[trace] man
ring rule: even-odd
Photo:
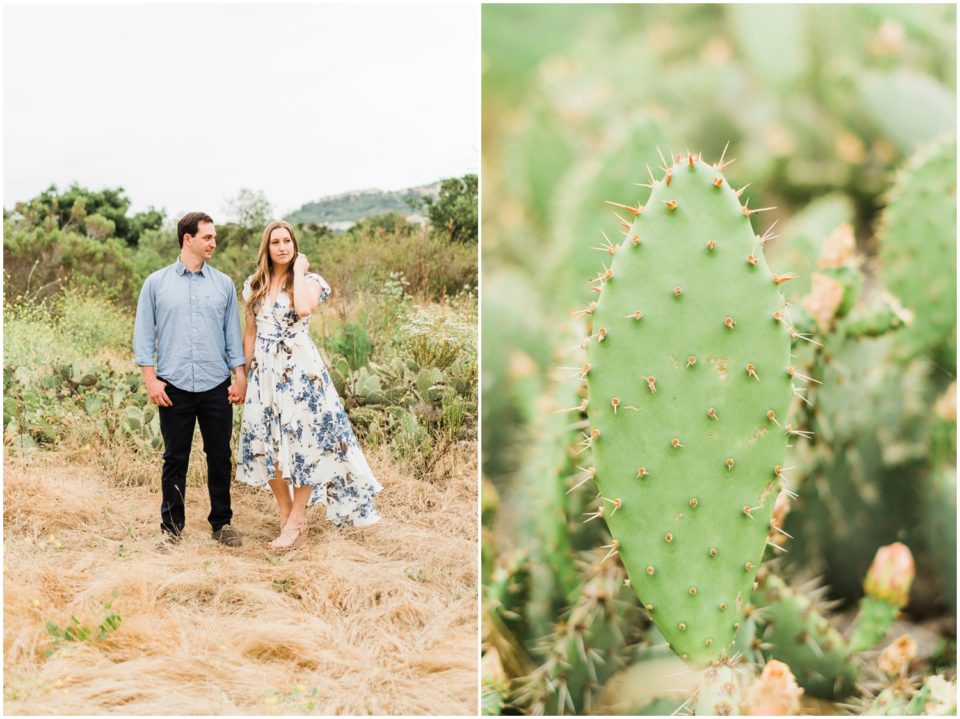
[[[232,403],[243,403],[247,388],[235,285],[230,277],[207,264],[216,246],[216,232],[212,218],[203,212],[192,212],[179,219],[178,236],[181,252],[177,262],[149,275],[141,290],[136,314],[133,345],[135,362],[141,369],[150,401],[157,405],[164,444],[162,476],[161,549],[179,542],[185,522],[184,499],[188,464],[195,426],[199,422],[207,464],[211,510],[208,517],[215,539],[228,547],[240,547],[241,535],[229,525],[233,514],[230,506]],[[228,387],[231,371],[235,372],[235,382]]]

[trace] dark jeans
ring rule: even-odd
[[[233,419],[232,407],[228,401],[227,394],[229,383],[229,378],[220,385],[204,392],[189,392],[178,388],[168,382],[165,390],[172,403],[170,407],[159,406],[159,421],[164,444],[162,484],[161,529],[178,535],[183,530],[185,522],[184,501],[188,464],[195,426],[198,420],[207,461],[208,481],[211,509],[208,519],[214,531],[231,522],[232,514],[230,503],[231,455],[230,443]]]

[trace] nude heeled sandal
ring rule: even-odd
[[[296,525],[288,522],[284,527],[279,537],[269,543],[270,549],[287,550],[294,549],[302,545],[306,539],[309,529],[306,520],[300,524]]]

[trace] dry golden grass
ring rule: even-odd
[[[62,455],[7,456],[4,467],[4,685],[6,714],[477,714],[477,609],[476,444],[464,443],[448,454],[429,481],[418,481],[403,475],[385,455],[367,455],[384,488],[377,502],[384,519],[372,528],[339,530],[324,521],[322,507],[310,510],[311,533],[305,546],[290,554],[274,555],[265,547],[278,531],[272,494],[233,484],[234,526],[244,534],[243,548],[229,550],[213,541],[205,518],[209,507],[205,488],[191,480],[187,495],[187,525],[184,543],[166,554],[154,549],[159,537],[159,482],[124,484],[92,461],[80,465]],[[103,606],[110,601],[123,623],[105,638],[66,643],[54,651],[44,623],[51,620],[64,627],[72,615],[94,629],[110,611]],[[159,474],[159,452],[153,470]]]

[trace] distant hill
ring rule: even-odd
[[[300,208],[284,217],[290,223],[306,223],[311,222],[328,225],[336,229],[345,229],[354,223],[362,219],[391,212],[401,213],[411,219],[421,221],[422,217],[415,214],[405,200],[430,195],[436,196],[439,192],[441,182],[437,182],[429,185],[388,192],[373,189],[348,192],[319,199],[315,201],[306,203]]]

